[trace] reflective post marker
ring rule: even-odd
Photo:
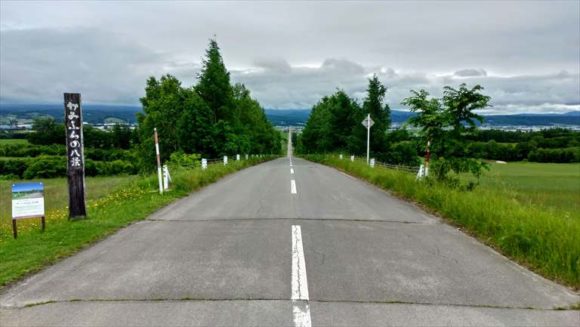
[[[163,190],[162,171],[160,156],[160,152],[159,147],[157,128],[154,128],[154,136],[156,155],[158,171],[158,175],[159,189],[160,194],[163,194]]]
[[[429,171],[430,153],[430,146],[431,144],[430,139],[427,143],[425,155],[425,163],[424,172],[424,176],[428,176]]]

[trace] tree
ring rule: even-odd
[[[210,39],[209,47],[206,51],[206,57],[203,61],[203,67],[198,77],[198,83],[195,88],[198,93],[212,111],[214,115],[211,123],[215,123],[220,120],[232,120],[232,113],[233,91],[230,82],[230,76],[224,64],[219,47],[215,39]]]
[[[155,166],[154,136],[154,128],[158,129],[161,157],[163,161],[169,159],[171,153],[179,150],[179,144],[177,134],[177,123],[181,117],[183,106],[184,96],[180,81],[170,75],[166,75],[157,80],[152,76],[148,79],[145,91],[146,95],[140,99],[143,106],[143,113],[138,113],[137,117],[139,125],[140,147],[141,159],[143,160],[142,167],[147,168],[151,168]]]
[[[351,99],[344,91],[338,90],[335,94],[322,98],[313,108],[310,116],[302,133],[300,150],[307,153],[323,152],[345,150],[348,148],[356,148],[358,144],[356,143],[357,139],[353,138],[353,131],[360,123],[358,118],[362,117],[360,108],[355,100]]]
[[[488,107],[489,97],[481,94],[483,87],[477,85],[469,90],[464,83],[457,90],[447,86],[444,89],[444,95],[442,99],[428,98],[429,94],[426,90],[411,91],[412,96],[403,100],[402,104],[409,106],[412,111],[418,114],[408,120],[410,124],[420,128],[425,144],[431,143],[431,147],[434,158],[432,170],[438,179],[458,183],[458,177],[451,178],[448,173],[452,171],[457,174],[465,172],[469,172],[478,177],[487,166],[479,160],[465,157],[469,150],[466,140],[469,135],[473,136],[477,129],[476,120],[481,122],[483,118],[472,111]]]
[[[153,141],[153,129],[158,128],[162,162],[167,160],[173,152],[185,154],[197,154],[210,158],[225,155],[256,153],[279,153],[281,147],[279,135],[268,121],[263,110],[257,101],[251,98],[250,93],[243,85],[231,86],[228,72],[224,64],[216,41],[211,39],[196,86],[189,88],[183,88],[179,80],[169,74],[158,80],[151,76],[147,82],[145,96],[141,100],[143,107],[143,113],[138,115],[139,126],[138,131],[141,155],[144,169],[152,169],[155,164],[155,155]]]
[[[369,79],[367,91],[367,95],[364,101],[362,110],[364,114],[362,118],[360,117],[361,122],[368,113],[373,120],[374,124],[370,132],[370,151],[376,155],[387,152],[389,147],[386,136],[386,133],[391,124],[390,109],[388,104],[383,104],[387,88],[381,83],[376,75]],[[366,146],[366,129],[359,120],[358,136],[364,136],[365,141],[364,143]]]
[[[183,99],[182,112],[176,123],[176,135],[179,149],[186,153],[192,154],[197,153],[216,158],[220,151],[215,142],[213,136],[213,128],[212,124],[213,114],[206,102],[202,99],[194,88],[182,89]]]
[[[46,118],[38,118],[34,120],[32,128],[36,132],[28,134],[27,139],[32,144],[40,145],[61,144],[65,144],[66,140],[66,136],[65,131],[64,124],[59,124],[51,117]]]

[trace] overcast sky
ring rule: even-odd
[[[265,108],[309,108],[321,98],[340,88],[356,98],[363,99],[368,77],[375,73],[388,88],[387,99],[392,108],[402,108],[400,102],[413,89],[425,88],[438,97],[443,85],[481,84],[492,98],[493,106],[488,112],[496,113],[537,112],[561,112],[580,110],[580,1],[412,1],[228,2],[113,1],[109,2],[69,1],[0,1],[0,103],[61,103],[63,92],[81,92],[85,103],[120,104],[138,104],[148,76],[175,75],[187,86],[193,85],[209,40],[215,34],[233,81],[244,83]]]

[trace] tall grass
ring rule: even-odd
[[[121,185],[118,189],[88,201],[87,209],[88,215],[87,219],[72,222],[67,220],[65,202],[62,203],[60,208],[54,208],[47,214],[47,227],[44,233],[39,232],[38,219],[22,220],[23,228],[19,228],[18,240],[12,239],[10,217],[3,217],[0,226],[0,286],[4,286],[59,260],[63,257],[69,256],[77,251],[131,223],[145,218],[156,210],[179,198],[184,196],[229,174],[247,167],[273,158],[272,156],[231,162],[226,166],[219,164],[210,165],[207,170],[195,169],[175,169],[172,173],[173,183],[171,191],[162,195],[158,195],[157,176],[153,175],[134,179]]]
[[[534,204],[520,202],[502,188],[478,188],[468,192],[452,188],[437,182],[416,181],[416,177],[412,174],[381,167],[370,168],[362,161],[353,162],[328,156],[306,156],[307,159],[337,168],[345,172],[368,181],[403,198],[417,202],[432,211],[464,229],[481,240],[508,256],[549,278],[566,284],[576,289],[580,289],[580,220],[578,215],[562,215],[557,211]]]

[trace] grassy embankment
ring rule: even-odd
[[[40,233],[40,219],[18,220],[19,236],[17,240],[12,239],[10,181],[0,181],[0,286],[6,285],[74,253],[83,248],[131,223],[145,218],[156,210],[193,191],[218,180],[226,175],[271,158],[251,158],[250,160],[232,161],[226,166],[219,164],[210,165],[204,172],[200,168],[172,170],[172,177],[174,181],[171,191],[159,196],[157,192],[157,176],[140,177],[136,176],[126,177],[87,178],[87,201],[88,219],[68,222],[67,215],[68,196],[65,178],[44,180],[47,218],[47,227],[44,233]]]
[[[540,164],[522,163],[502,165],[492,165],[491,171],[482,179],[481,186],[470,192],[450,188],[439,183],[417,182],[415,175],[382,167],[369,168],[364,161],[341,160],[332,156],[306,156],[307,159],[331,166],[368,181],[400,197],[417,202],[431,211],[445,218],[516,261],[551,279],[568,285],[576,289],[580,289],[580,212],[578,208],[580,201],[580,164]]]

